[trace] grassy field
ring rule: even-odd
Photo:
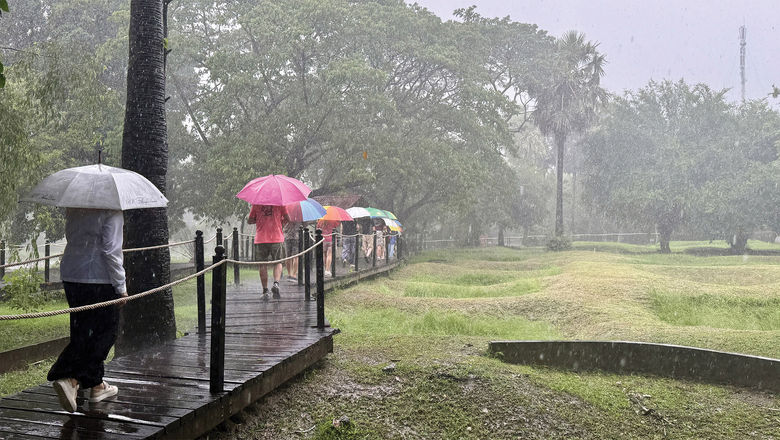
[[[488,341],[499,339],[607,339],[673,343],[780,358],[780,256],[728,256],[704,257],[681,252],[667,256],[621,244],[595,251],[592,244],[579,244],[575,251],[557,253],[499,248],[459,249],[426,252],[390,275],[327,295],[327,318],[343,332],[335,337],[334,354],[207,436],[211,439],[360,439],[391,438],[448,439],[565,438],[780,439],[780,397],[765,392],[654,377],[572,372],[507,364],[486,355]],[[38,364],[28,372],[0,377],[0,393],[42,382],[47,366]],[[180,330],[189,322],[194,324],[194,288],[182,287],[175,292]],[[332,420],[347,416],[351,422],[336,429]],[[257,279],[256,271],[245,270],[242,279]]]
[[[391,275],[327,296],[326,315],[343,332],[336,337],[334,354],[300,377],[209,435],[208,439],[286,439],[421,438],[451,439],[569,438],[780,439],[780,398],[770,393],[663,378],[594,373],[578,373],[506,364],[486,355],[487,342],[496,339],[605,339],[662,342],[780,357],[780,257],[701,257],[685,254],[661,255],[645,252],[618,253],[579,250],[557,253],[529,250],[485,248],[427,252]],[[345,416],[351,421],[347,426],[333,427],[333,420]]]

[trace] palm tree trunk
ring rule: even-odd
[[[127,99],[122,148],[122,167],[143,174],[165,194],[168,156],[167,133],[165,114],[165,70],[163,0],[131,0],[131,19],[129,33],[129,57],[127,81]],[[123,309],[123,323],[117,343],[117,354],[129,353],[143,347],[174,339],[176,334],[176,329],[171,288],[129,303]],[[128,289],[131,295],[169,283],[170,279],[170,254],[168,248],[125,254]],[[131,210],[125,213],[125,248],[144,247],[168,243],[167,208]]]
[[[556,145],[557,155],[556,173],[557,175],[556,200],[556,213],[555,236],[560,238],[564,233],[563,199],[563,181],[564,149],[566,136],[564,134],[558,133],[554,135],[554,141]]]

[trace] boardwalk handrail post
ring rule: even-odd
[[[357,273],[359,270],[359,259],[361,248],[361,246],[363,239],[358,226],[356,229],[356,234],[354,248],[354,271]]]
[[[206,322],[205,311],[206,307],[205,298],[205,274],[202,274],[197,277],[196,276],[197,300],[198,334],[205,334],[206,328]],[[195,247],[195,269],[196,273],[201,271],[205,268],[204,251],[203,231],[196,230]]]
[[[233,228],[232,246],[232,250],[233,260],[240,261],[239,244],[239,239],[237,226]],[[233,266],[234,278],[234,285],[240,285],[240,266],[234,262]]]
[[[317,329],[324,329],[325,326],[324,321],[324,248],[325,243],[324,242],[316,248],[316,287],[317,303],[316,307],[317,313]],[[318,243],[323,240],[322,229],[316,229],[315,238],[315,243]]]
[[[402,235],[400,232],[396,237],[396,243],[395,247],[396,251],[396,260],[399,261],[402,259],[402,249],[403,251],[402,242]]]
[[[44,255],[46,258],[44,261],[44,282],[49,284],[50,280],[50,259],[48,258],[51,255],[50,250],[50,241],[47,239],[45,243],[44,250]]]
[[[377,258],[376,254],[377,250],[377,233],[375,229],[373,232],[373,242],[372,263],[372,267],[376,267],[376,262]]]
[[[384,235],[385,249],[384,255],[385,257],[385,263],[386,265],[390,263],[390,245],[389,247],[390,241],[390,237],[389,233]]]
[[[6,264],[6,244],[4,240],[0,240],[0,266],[2,266]],[[0,280],[2,280],[5,274],[5,268],[0,268]]]
[[[337,234],[333,230],[332,232],[331,239],[331,275],[334,279],[336,276],[336,262]]]
[[[216,246],[222,246],[223,244],[223,232],[222,228],[217,228],[216,233]]]
[[[211,341],[210,364],[210,393],[218,393],[224,391],[224,370],[225,348],[225,319],[226,297],[226,266],[223,264],[214,268],[212,276],[212,297],[211,320]],[[216,246],[215,253],[213,260],[214,264],[218,263],[225,258],[225,249],[221,246]]]
[[[303,286],[304,280],[301,273],[304,266],[304,255],[300,255],[297,257],[298,261],[298,269],[297,278],[298,286]],[[299,236],[298,241],[298,253],[303,252],[304,248],[304,229],[301,225],[298,232]]]
[[[303,235],[304,239],[304,248],[306,252],[304,256],[304,286],[305,300],[310,302],[311,298],[311,282],[310,278],[311,260],[311,253],[309,249],[311,242],[308,228],[305,228],[305,231]]]

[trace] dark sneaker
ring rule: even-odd
[[[274,282],[272,287],[271,289],[272,295],[273,293],[273,298],[280,298],[278,282]]]

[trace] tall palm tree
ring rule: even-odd
[[[167,132],[165,113],[165,91],[164,0],[131,0],[131,18],[129,32],[129,58],[127,78],[127,98],[122,147],[122,166],[144,175],[165,194],[168,157]],[[126,304],[123,310],[123,324],[117,344],[117,350],[121,353],[131,352],[139,348],[175,338],[176,330],[171,289],[166,290]],[[131,294],[138,293],[166,284],[170,281],[170,255],[168,247],[154,250],[129,253],[125,255],[128,289]],[[168,243],[167,209],[162,208],[129,211],[125,213],[125,248],[144,247]]]
[[[552,137],[556,148],[557,159],[556,164],[557,180],[555,237],[563,236],[563,170],[565,147],[565,142],[570,135],[582,132],[595,121],[597,109],[604,100],[606,93],[600,86],[600,79],[604,73],[605,57],[597,51],[597,44],[585,40],[585,35],[574,31],[569,31],[556,41],[556,49],[551,77],[547,86],[542,88],[536,96],[536,106],[533,117],[543,134]]]

